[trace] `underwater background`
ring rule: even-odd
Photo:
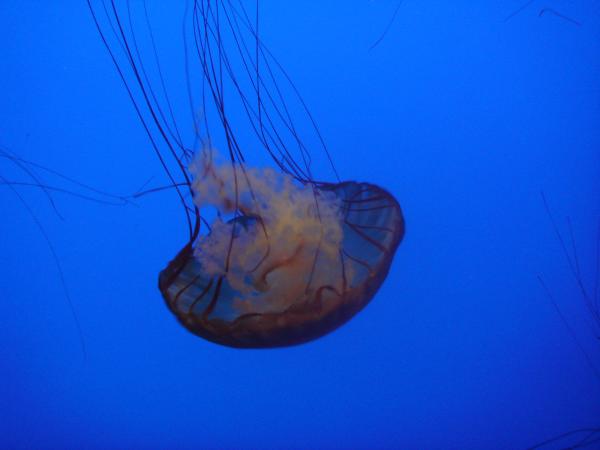
[[[407,230],[387,279],[370,304],[347,324],[321,339],[300,346],[271,350],[234,350],[202,340],[182,328],[167,309],[157,287],[158,274],[188,239],[180,204],[170,191],[149,195],[125,205],[97,204],[66,193],[52,192],[53,205],[39,188],[14,184],[31,178],[11,160],[0,161],[0,448],[322,448],[523,449],[567,431],[600,426],[600,381],[581,350],[600,369],[597,329],[545,209],[542,191],[570,253],[575,242],[580,275],[590,293],[598,280],[597,249],[600,212],[600,3],[592,1],[412,1],[266,1],[260,3],[261,38],[290,74],[319,125],[341,178],[375,183],[388,189],[403,207]],[[0,147],[93,187],[121,195],[133,194],[149,181],[158,186],[165,177],[96,29],[85,1],[50,2],[1,0],[0,13]],[[162,46],[163,65],[181,65],[161,21],[178,24],[183,10],[166,2],[148,1]],[[42,170],[41,177],[72,189],[73,184]],[[580,436],[543,448],[559,448],[575,443]],[[185,96],[185,85],[170,87]]]

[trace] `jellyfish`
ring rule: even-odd
[[[242,1],[201,0],[183,4],[180,47],[182,83],[171,83],[159,51],[161,46],[151,18],[158,13],[143,2],[135,7],[128,2],[88,0],[88,5],[102,41],[122,81],[169,183],[137,193],[138,197],[159,190],[173,190],[181,204],[189,233],[184,244],[158,276],[158,287],[169,310],[188,331],[214,343],[237,348],[268,348],[295,345],[319,338],[344,324],[367,305],[385,280],[406,228],[400,205],[391,193],[373,183],[341,180],[314,119],[290,76],[262,41],[259,1],[250,12]],[[314,168],[316,159],[325,162],[334,181],[321,181]],[[184,125],[174,98],[187,98],[189,132]],[[172,86],[183,87],[173,95]],[[315,145],[322,149],[317,153],[310,150]]]

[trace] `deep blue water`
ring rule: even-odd
[[[4,183],[0,188],[0,374],[0,448],[319,448],[518,449],[573,429],[600,426],[600,385],[577,342],[600,368],[597,327],[577,285],[541,200],[542,190],[570,250],[571,242],[565,217],[570,216],[582,279],[590,293],[596,281],[596,249],[600,203],[600,7],[596,1],[563,0],[535,1],[506,21],[525,1],[404,1],[383,41],[369,50],[393,17],[397,1],[261,1],[260,30],[263,39],[294,80],[319,125],[341,177],[378,183],[396,196],[404,210],[408,230],[385,283],[368,307],[342,328],[310,344],[274,350],[234,350],[203,341],[181,327],[166,308],[157,287],[157,275],[186,241],[186,227],[177,198],[168,192],[142,197],[134,205],[108,206],[53,192],[56,212],[39,187],[13,186],[34,212],[55,251],[78,319],[73,317],[51,249],[23,203]],[[3,0],[0,5],[0,145],[24,158],[106,191],[127,196],[146,184],[165,184],[164,174],[94,26],[85,1],[48,2]],[[181,67],[178,27],[182,8],[149,1],[163,64],[177,72]],[[32,180],[13,163],[3,160],[0,169],[4,181]],[[578,341],[571,334],[536,277],[541,276]],[[43,181],[73,190],[77,187],[42,170]],[[322,151],[315,147],[315,171],[329,175]],[[166,80],[175,97],[185,98],[185,84]],[[85,340],[86,358],[79,343],[77,322]]]

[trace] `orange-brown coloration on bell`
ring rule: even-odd
[[[313,340],[334,330],[350,319],[370,301],[385,279],[396,249],[404,234],[404,222],[399,204],[391,195],[379,187],[364,183],[320,184],[316,189],[326,195],[334,194],[341,202],[340,218],[343,235],[336,265],[322,265],[317,254],[312,270],[319,271],[319,277],[311,277],[305,264],[292,267],[295,257],[264,270],[274,272],[299,268],[305,271],[294,275],[305,280],[320,280],[320,285],[308,285],[302,295],[286,299],[281,304],[286,305],[284,309],[263,309],[252,311],[252,295],[239,299],[241,293],[231,288],[226,274],[208,275],[194,255],[195,251],[191,243],[187,244],[160,275],[159,286],[168,307],[189,331],[208,340],[227,346],[241,348],[264,348],[294,345]],[[274,277],[264,276],[266,285],[261,288],[268,291],[271,287],[267,281]],[[247,219],[237,219],[239,228],[253,225],[243,225]],[[244,302],[249,307],[244,310],[238,308],[239,302]]]

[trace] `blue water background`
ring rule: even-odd
[[[11,189],[0,185],[0,448],[334,448],[501,449],[525,448],[562,431],[600,425],[600,384],[536,277],[541,275],[583,347],[598,366],[600,354],[591,319],[539,196],[542,189],[570,247],[565,217],[570,216],[583,279],[590,290],[595,282],[595,249],[600,211],[600,8],[595,1],[538,0],[507,21],[524,1],[405,1],[381,44],[369,50],[391,20],[398,2],[384,0],[283,2],[261,1],[262,38],[292,76],[318,122],[342,178],[375,182],[396,195],[405,213],[408,230],[385,283],[369,306],[345,326],[324,338],[302,346],[266,351],[239,351],[211,344],[186,332],[167,311],[157,287],[157,276],[187,239],[180,203],[171,192],[148,196],[129,206],[100,205],[57,193],[53,195],[58,215],[39,188],[17,188],[38,218],[57,255],[85,341],[87,358],[83,358],[77,331],[53,256],[35,221]],[[101,43],[84,1],[51,2],[3,0],[0,5],[0,146],[106,191],[132,194],[151,177],[156,185],[165,178],[119,79]],[[181,10],[154,1],[155,23],[179,21]],[[28,179],[14,164],[3,161],[0,174],[8,180]],[[167,65],[181,63],[166,42],[163,54]],[[547,11],[539,17],[541,8],[552,8],[581,25]],[[183,96],[186,86],[171,86]]]

